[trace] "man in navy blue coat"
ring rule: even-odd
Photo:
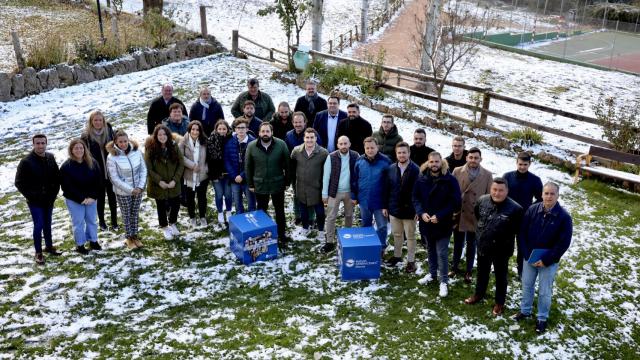
[[[512,318],[517,321],[528,318],[532,313],[536,279],[539,278],[538,302],[536,332],[540,334],[546,330],[547,321],[551,306],[553,282],[557,271],[560,259],[569,247],[572,236],[572,219],[570,215],[558,202],[559,192],[559,185],[549,181],[543,188],[542,195],[542,202],[534,204],[526,211],[521,226],[519,235],[521,251],[526,261],[523,266],[522,281],[522,295],[520,312]]]
[[[532,173],[528,171],[531,163],[531,155],[526,152],[520,152],[517,157],[517,170],[505,173],[503,176],[507,183],[509,191],[509,197],[515,201],[526,211],[532,204],[534,197],[536,202],[542,201],[541,195],[543,186],[540,178]],[[520,251],[520,246],[518,246],[517,259],[518,279],[522,278],[521,277],[523,265],[523,257]]]
[[[330,96],[327,101],[328,109],[317,113],[313,122],[313,128],[319,133],[319,144],[323,145],[331,153],[337,149],[338,129],[338,124],[347,118],[347,113],[343,111],[339,110],[340,99],[336,96]]]
[[[208,87],[204,87],[200,91],[199,99],[194,102],[190,109],[189,116],[189,121],[197,120],[202,123],[205,136],[208,138],[214,130],[214,126],[218,120],[224,120],[224,114],[221,106],[216,99],[213,98]]]

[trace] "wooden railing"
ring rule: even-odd
[[[486,125],[488,117],[496,118],[501,120],[579,141],[607,148],[613,148],[610,143],[602,140],[596,139],[540,124],[499,113],[490,109],[491,99],[508,103],[526,108],[544,112],[582,122],[599,125],[598,120],[594,118],[512,97],[496,93],[490,88],[485,88],[447,80],[444,85],[482,94],[482,107],[449,99],[441,98],[442,104],[450,105],[470,110],[480,114],[479,125]],[[379,67],[386,73],[395,75],[396,85],[386,82],[380,85],[380,87],[437,102],[437,96],[400,86],[401,80],[425,84],[442,80],[429,75],[409,70],[377,64],[373,63],[311,50],[310,54],[315,58],[320,58],[361,67]]]
[[[257,58],[271,62],[282,64],[288,67],[287,52],[283,51],[273,48],[267,47],[252,40],[239,34],[238,30],[232,30],[232,54],[236,57],[240,53],[253,57]],[[241,39],[262,49],[266,49],[269,53],[268,56],[263,56],[251,53],[246,50],[239,47],[239,40]],[[280,57],[276,57],[276,54],[280,55],[284,55],[284,60]]]

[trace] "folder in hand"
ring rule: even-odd
[[[550,251],[550,249],[533,249],[533,250],[528,260],[528,263],[533,265],[535,263],[541,259],[546,253]]]

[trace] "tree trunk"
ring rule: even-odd
[[[362,38],[361,41],[366,41],[368,36],[368,13],[369,1],[367,0],[362,0],[361,11],[361,24],[360,22]]]
[[[115,8],[115,4],[111,1],[110,7],[111,25],[112,35],[115,44],[119,44],[119,34],[117,20]]]
[[[157,10],[161,15],[163,8],[163,0],[143,0],[143,14],[147,14],[148,11],[153,10]]]
[[[430,8],[425,20],[425,29],[422,44],[423,46],[421,59],[420,70],[424,72],[428,72],[432,71],[431,66],[431,61],[430,57],[435,53],[434,45],[437,40],[435,36],[438,36],[439,21],[442,4],[442,0],[431,0]]]
[[[322,35],[323,13],[323,4],[324,0],[313,0],[312,17],[312,49],[316,51],[321,51],[322,43]]]

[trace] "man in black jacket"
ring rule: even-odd
[[[420,166],[428,160],[428,155],[434,150],[426,145],[426,132],[423,128],[419,128],[414,131],[413,138],[414,141],[410,148],[410,154],[411,159],[416,165]]]
[[[366,120],[360,117],[359,107],[357,103],[352,103],[347,106],[347,110],[348,118],[338,123],[338,137],[343,136],[347,136],[351,142],[351,150],[355,151],[360,155],[364,154],[364,139],[373,135],[373,133],[371,124]]]
[[[60,255],[53,245],[51,232],[53,205],[60,188],[60,180],[59,169],[53,154],[46,152],[47,140],[46,135],[38,134],[32,137],[33,150],[19,162],[15,178],[15,186],[26,199],[29,207],[34,225],[33,236],[35,251],[35,259],[38,264],[45,263],[41,245],[43,234],[45,242],[45,252],[55,256]]]
[[[305,113],[306,118],[310,121],[314,121],[316,114],[322,111],[327,110],[327,101],[319,96],[317,92],[317,84],[312,80],[307,80],[305,86],[306,94],[298,98],[294,107],[294,112],[300,111]]]
[[[448,163],[449,167],[449,171],[452,172],[456,167],[460,167],[465,165],[467,161],[466,159],[469,151],[465,150],[465,139],[461,136],[455,136],[452,141],[452,152],[446,159]]]
[[[184,116],[188,116],[186,108],[183,103],[183,102],[173,96],[173,86],[170,84],[163,84],[161,92],[161,96],[153,100],[150,106],[147,116],[147,127],[149,136],[153,133],[155,126],[161,123],[165,119],[169,117],[170,113],[169,108],[173,103],[177,103],[181,105],[183,114]]]
[[[507,196],[509,191],[507,183],[505,179],[498,177],[493,179],[490,194],[482,195],[474,207],[475,216],[478,220],[476,230],[477,252],[478,256],[477,265],[477,278],[475,294],[465,300],[465,304],[474,304],[482,300],[486,293],[492,264],[495,272],[496,284],[495,303],[491,314],[497,316],[503,313],[506,298],[507,286],[508,262],[513,253],[515,235],[519,230],[523,212],[521,206]]]

